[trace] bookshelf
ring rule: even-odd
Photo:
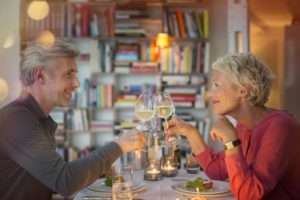
[[[52,115],[60,124],[57,135],[61,155],[70,160],[87,153],[95,146],[103,144],[113,139],[115,135],[124,129],[136,126],[137,120],[134,114],[134,105],[138,94],[143,90],[147,90],[154,94],[157,89],[170,91],[175,103],[177,115],[200,129],[202,133],[208,134],[209,123],[207,103],[205,95],[207,87],[207,75],[209,71],[209,34],[208,9],[206,4],[201,1],[130,1],[126,4],[121,1],[102,1],[98,0],[82,2],[57,0],[49,1],[50,13],[44,20],[34,21],[27,16],[26,9],[31,1],[21,0],[20,21],[21,50],[25,47],[27,42],[41,37],[44,31],[50,31],[54,37],[71,39],[79,47],[80,53],[77,62],[81,87],[74,96],[71,108],[55,110]],[[170,41],[168,47],[160,48],[156,45],[157,34],[162,32],[169,33]]]

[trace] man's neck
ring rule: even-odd
[[[35,100],[38,104],[46,116],[48,116],[49,112],[53,109],[53,106],[50,105],[48,100],[47,100],[48,98],[43,95],[43,91],[40,90],[40,87],[38,90],[36,87],[32,86],[24,86],[22,91],[21,96],[26,96],[30,94]]]

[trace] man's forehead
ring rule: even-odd
[[[61,57],[57,59],[57,62],[55,68],[66,71],[72,70],[77,71],[77,67],[76,65],[75,58],[63,57]]]

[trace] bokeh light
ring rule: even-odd
[[[55,41],[55,36],[49,31],[43,31],[38,37],[36,40],[37,42],[42,44],[46,46],[52,46]]]
[[[32,1],[28,7],[27,12],[27,13],[32,19],[37,20],[41,20],[45,18],[49,13],[49,6],[48,2],[44,1]]]
[[[8,95],[8,86],[6,82],[6,81],[0,78],[0,101],[4,100]]]

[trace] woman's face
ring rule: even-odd
[[[230,115],[237,111],[238,111],[239,107],[240,109],[242,97],[241,92],[241,88],[237,85],[229,78],[227,76],[225,73],[218,70],[213,70],[211,80],[211,84],[210,89],[207,94],[210,99],[212,103],[212,109],[214,114],[219,115]]]

